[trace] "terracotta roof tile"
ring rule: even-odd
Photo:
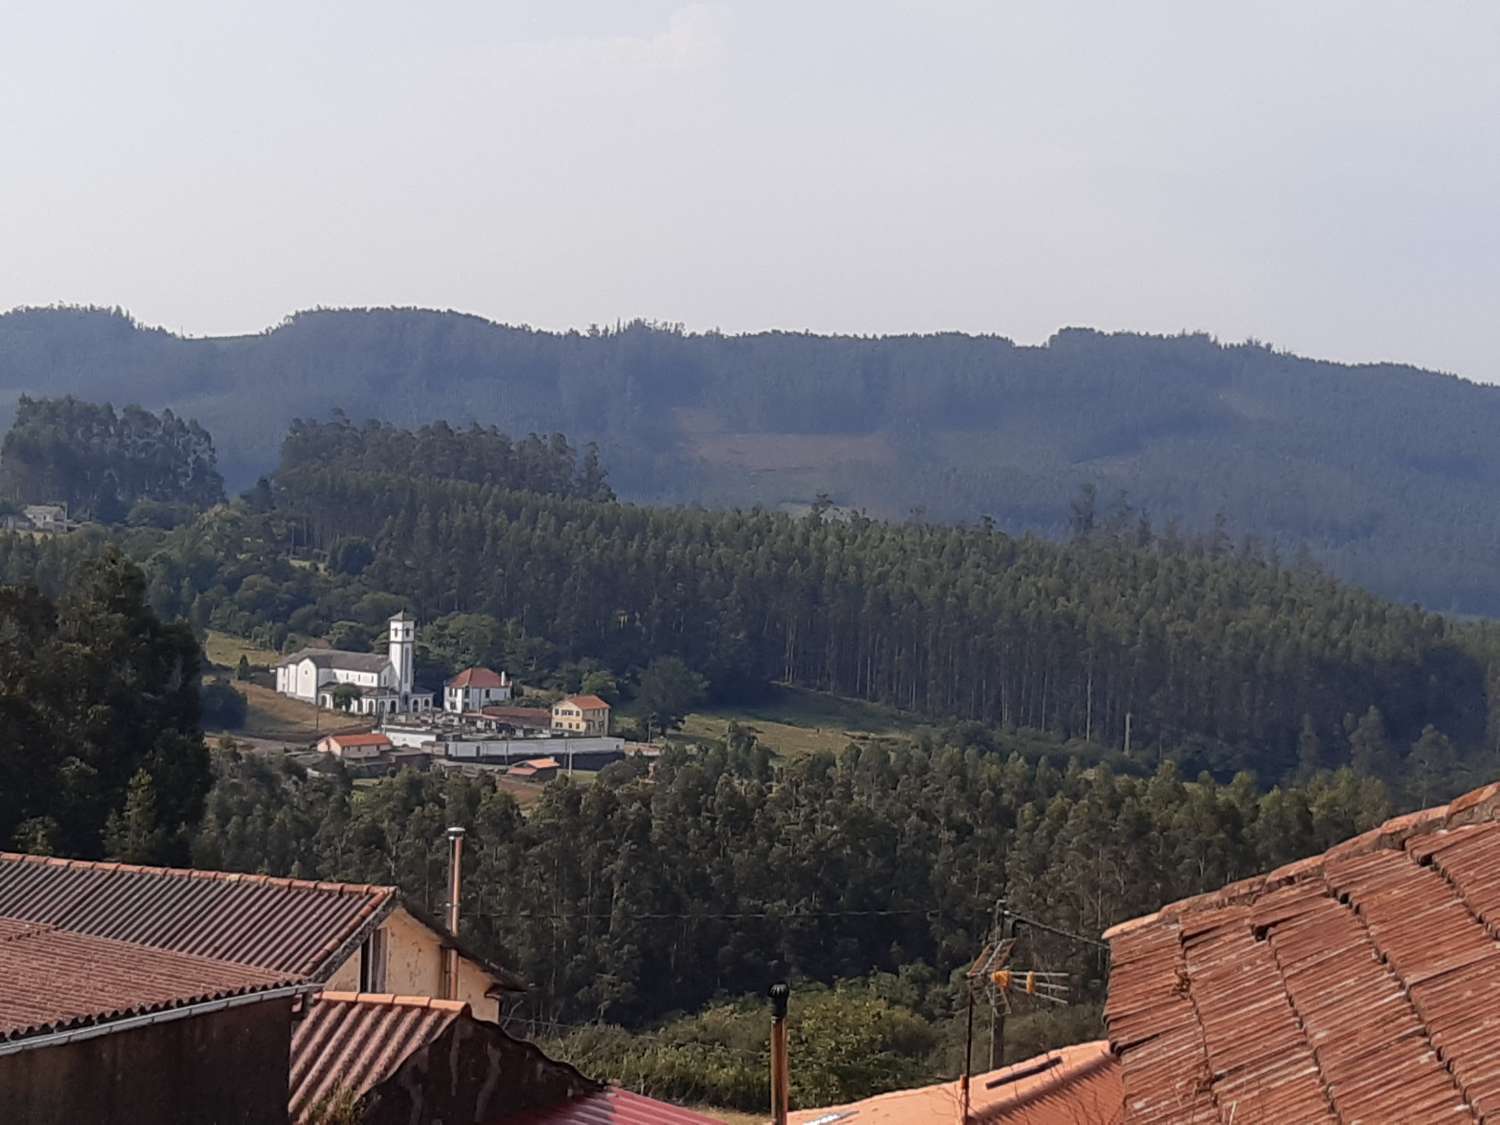
[[[249,874],[148,867],[0,853],[0,915],[61,927],[71,931],[324,979],[353,947],[397,905],[395,887],[314,882]]]
[[[1500,940],[1500,786],[1490,785],[1445,806],[1397,817],[1314,858],[1176,904],[1108,931],[1113,957],[1106,1017],[1113,1049],[1121,1056],[1127,1121],[1471,1121],[1500,1118]]]
[[[992,1072],[970,1078],[970,1121],[979,1125],[1116,1125],[1123,1120],[1123,1100],[1118,1063],[1105,1040],[1065,1047]],[[807,1125],[822,1118],[848,1114],[853,1125],[927,1125],[931,1122],[956,1122],[962,1102],[957,1081],[883,1094],[846,1105],[798,1111],[790,1114],[791,1125]]]
[[[583,710],[596,710],[603,709],[608,710],[610,706],[606,701],[596,695],[589,694],[568,696],[558,702],[562,704],[572,704]]]
[[[305,983],[299,976],[74,932],[19,919],[0,919],[0,1041],[13,1041],[216,1000]]]
[[[490,669],[481,667],[472,667],[459,673],[445,683],[448,688],[498,689],[504,686],[503,677]]]

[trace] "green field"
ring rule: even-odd
[[[913,741],[932,727],[894,709],[823,693],[778,686],[764,702],[746,706],[704,709],[688,716],[682,729],[671,737],[679,741],[722,740],[730,720],[755,733],[760,742],[785,757],[796,757],[819,751],[840,752],[851,742],[878,739]]]
[[[205,654],[211,663],[221,668],[235,670],[242,655],[246,656],[251,664],[268,667],[279,659],[280,654],[257,646],[247,639],[208,629],[204,644]]]

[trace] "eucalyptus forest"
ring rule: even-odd
[[[103,517],[68,535],[0,534],[0,754],[6,755],[0,838],[29,850],[398,885],[430,909],[444,896],[444,827],[467,827],[464,937],[532,983],[516,1019],[572,1051],[621,1058],[618,1035],[643,1034],[662,1047],[639,1083],[677,1096],[755,1105],[761,1062],[731,1028],[736,1012],[775,975],[800,982],[811,1018],[831,1004],[869,1034],[858,1051],[889,1061],[878,1075],[852,1057],[829,1057],[800,1075],[804,1095],[826,1103],[952,1070],[953,975],[972,959],[999,904],[1085,937],[1158,906],[1326,848],[1399,810],[1433,802],[1500,773],[1500,632],[1484,621],[1459,621],[1379,598],[1218,522],[1188,533],[1085,486],[1074,494],[1064,541],[1010,534],[991,523],[890,522],[816,502],[803,513],[641,506],[617,500],[598,449],[559,435],[512,437],[491,426],[357,424],[339,417],[292,424],[278,466],[229,502],[189,489],[172,519]],[[203,738],[198,639],[211,629],[281,651],[334,637],[370,639],[399,608],[424,621],[417,675],[430,687],[468,664],[489,664],[532,686],[606,691],[622,710],[656,714],[666,659],[690,670],[710,705],[752,704],[778,684],[899,709],[930,724],[921,738],[856,738],[840,752],[791,755],[733,722],[722,738],[675,743],[652,768],[628,758],[585,782],[561,777],[526,808],[492,780],[406,772],[369,784]],[[1090,1033],[1106,972],[1096,949],[1035,932],[1026,956],[1070,973],[1076,1021],[1017,1033],[1014,1051]],[[5,443],[7,473],[42,472],[45,420],[77,416],[28,405],[25,440]],[[129,724],[111,723],[85,696],[124,710]],[[99,465],[126,456],[101,445]]]

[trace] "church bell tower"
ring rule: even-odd
[[[415,620],[403,612],[389,620],[389,659],[397,675],[397,689],[404,697],[410,694],[414,687],[414,662]]]

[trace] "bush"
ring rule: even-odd
[[[246,698],[226,680],[217,678],[203,686],[200,695],[200,706],[202,722],[205,727],[217,729],[239,729],[245,724],[248,708]]]

